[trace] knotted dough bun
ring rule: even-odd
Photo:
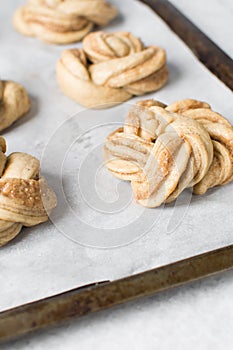
[[[127,32],[119,32],[111,34],[103,32],[96,32],[88,35],[83,41],[83,49],[68,49],[63,52],[57,64],[57,79],[60,87],[65,94],[85,107],[98,108],[105,108],[125,101],[136,95],[142,95],[159,89],[166,83],[168,76],[168,70],[166,64],[166,56],[165,52],[162,48],[155,46],[145,47],[140,39]]]
[[[213,111],[207,103],[190,99],[186,99],[174,103],[168,106],[160,102],[151,100],[142,101],[132,108],[127,116],[125,125],[108,136],[104,149],[104,153],[107,169],[115,176],[124,180],[130,180],[135,198],[141,204],[148,207],[155,207],[175,200],[184,189],[192,187],[195,194],[203,194],[212,187],[226,184],[233,180],[233,128],[229,122],[219,114]]]
[[[104,0],[29,0],[26,5],[19,8],[15,13],[13,22],[16,29],[21,33],[28,36],[34,36],[46,42],[57,44],[66,44],[79,41],[92,30],[95,25],[102,26],[106,25],[109,22],[117,15],[117,9]]]
[[[9,81],[0,81],[0,132],[8,127],[18,119],[28,112],[30,108],[30,101],[27,92],[24,87],[19,84],[15,82]]]
[[[3,137],[0,137],[0,246],[4,245],[10,241],[19,234],[23,226],[33,226],[48,220],[48,216],[51,211],[56,205],[56,195],[49,187],[45,179],[39,177],[40,164],[38,159],[28,154],[16,152],[8,156],[5,155],[6,147],[5,141]]]

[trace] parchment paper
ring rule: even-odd
[[[111,280],[132,274],[233,243],[233,221],[232,217],[233,185],[228,185],[219,189],[213,190],[203,197],[192,197],[188,191],[180,198],[178,203],[153,210],[145,210],[134,203],[129,184],[115,180],[101,166],[101,150],[104,138],[110,130],[123,121],[130,104],[123,105],[103,111],[86,111],[74,102],[63,96],[57,85],[55,75],[55,64],[65,47],[45,44],[36,39],[23,37],[12,29],[11,21],[13,13],[22,1],[12,1],[5,4],[1,3],[0,20],[1,25],[0,38],[0,79],[10,79],[20,82],[27,88],[32,100],[32,108],[30,114],[3,133],[8,145],[8,152],[19,151],[28,152],[42,159],[42,170],[55,190],[59,191],[61,180],[67,200],[58,192],[61,201],[51,218],[55,225],[50,222],[31,228],[25,228],[16,240],[0,250],[0,310],[51,295],[84,284],[102,280]],[[232,111],[232,94],[224,85],[199,63],[189,50],[150,9],[134,0],[122,1],[114,1],[120,11],[120,16],[106,29],[110,31],[127,30],[142,38],[146,45],[155,44],[166,48],[170,73],[169,83],[160,91],[145,97],[153,97],[167,103],[184,98],[194,98],[208,101],[215,110],[227,117],[233,122]],[[63,203],[70,204],[63,208]],[[82,45],[76,44],[69,47]]]

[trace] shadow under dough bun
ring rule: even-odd
[[[60,87],[64,94],[86,107],[93,108],[106,108],[125,101],[136,95],[141,95],[158,90],[165,84],[168,78],[168,71],[166,63],[166,56],[165,52],[162,48],[155,46],[145,47],[141,40],[137,38],[128,32],[118,32],[109,34],[102,31],[88,34],[83,41],[83,49],[76,48],[65,50],[62,54],[57,64],[57,79]]]
[[[0,81],[0,131],[4,130],[29,111],[30,107],[30,101],[27,92],[24,87],[19,84],[15,82],[9,81]]]
[[[169,203],[176,199],[184,189],[192,187],[195,194],[204,194],[209,188],[230,183],[233,179],[233,127],[224,117],[213,111],[207,103],[189,99],[179,101],[167,106],[161,102],[150,100],[140,102],[129,111],[124,127],[115,131],[108,136],[104,148],[104,155],[107,169],[115,176],[121,179],[130,181],[135,199],[145,207],[157,207],[164,203]]]
[[[26,4],[18,9],[15,14],[13,20],[14,27],[21,33],[27,36],[37,37],[43,41],[55,44],[66,44],[79,41],[93,29],[95,25],[100,26],[106,26],[111,20],[117,16],[117,9],[105,0],[29,0]]]
[[[23,226],[33,226],[39,224],[48,220],[48,216],[51,211],[56,205],[56,195],[49,187],[45,179],[39,177],[40,163],[38,159],[28,154],[16,152],[11,154],[7,157],[5,154],[6,146],[4,138],[0,136],[0,246],[5,245],[19,234]]]

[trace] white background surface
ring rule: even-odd
[[[170,349],[174,346],[180,349],[192,348],[209,349],[231,348],[233,319],[232,312],[233,273],[229,272],[217,277],[161,294],[152,298],[83,319],[41,334],[21,340],[2,348],[17,349],[91,349],[126,349],[130,347],[134,349]],[[31,296],[40,297],[93,280],[94,276],[104,278],[115,278],[166,262],[166,248],[174,259],[178,257],[172,249],[172,239],[166,241],[166,246],[160,245],[160,259],[156,260],[153,255],[153,245],[156,241],[150,240],[149,235],[139,242],[133,254],[130,248],[106,253],[104,259],[101,251],[78,247],[55,232],[50,224],[33,229],[33,235],[28,235],[27,229],[15,243],[1,250],[0,263],[1,268],[0,283],[2,287],[0,304],[2,309],[30,300]],[[10,29],[11,15],[17,4],[15,0],[10,7],[3,9],[4,26],[1,35],[2,48],[0,59],[1,77],[18,80],[26,86],[33,98],[33,107],[30,116],[23,120],[4,134],[9,144],[9,151],[18,150],[29,152],[39,156],[55,128],[71,113],[77,110],[76,104],[63,97],[56,85],[54,78],[54,62],[63,48],[49,47],[33,39],[25,39]],[[147,44],[155,42],[166,48],[171,72],[170,83],[156,97],[167,102],[184,97],[182,94],[189,89],[191,97],[203,99],[213,104],[215,109],[229,117],[232,109],[232,97],[230,91],[213,77],[195,60],[190,52],[168,30],[165,34],[166,27],[143,6],[139,6],[136,2],[128,0],[127,5],[121,1],[116,1],[123,16],[121,22],[115,22],[111,30],[122,28],[142,37]],[[230,1],[197,1],[173,0],[177,5],[202,29],[225,50],[232,55],[231,25],[232,7]],[[220,222],[221,227],[227,226],[230,230],[224,238],[224,243],[231,242],[232,227],[225,217],[224,222]],[[226,207],[229,211],[228,219],[230,223],[230,203],[226,201]],[[212,247],[219,245],[218,237],[212,243]],[[140,20],[135,20],[135,13],[141,13]],[[227,189],[222,193],[223,199],[227,197]],[[195,242],[195,231],[189,242]],[[145,256],[138,256],[138,250],[142,253],[144,248]],[[199,250],[206,250],[200,241]],[[38,247],[36,252],[31,253],[34,246]],[[65,244],[66,256],[62,256]],[[25,72],[25,60],[28,66]],[[83,277],[78,273],[84,271]]]

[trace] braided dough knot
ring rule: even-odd
[[[14,25],[16,29],[24,35],[35,36],[44,41],[59,44],[64,44],[79,41],[93,29],[94,25],[104,26],[113,19],[117,14],[117,9],[104,0],[29,0],[27,4],[19,8],[14,15]]]
[[[15,82],[9,81],[0,81],[0,131],[1,131],[8,127],[18,119],[28,112],[30,108],[30,101],[27,93],[24,87],[19,84]]]
[[[5,140],[0,136],[0,223],[0,246],[4,245],[14,238],[21,230],[23,226],[33,226],[48,220],[48,215],[56,205],[56,195],[49,187],[45,179],[39,177],[39,172],[40,164],[38,160],[30,155],[23,153],[13,153],[7,157],[5,154]]]
[[[233,179],[233,128],[229,121],[219,114],[213,111],[208,103],[192,100],[182,100],[184,101],[179,101],[167,107],[168,110],[180,113],[199,122],[206,129],[210,136],[213,144],[214,152],[214,157],[210,167],[206,175],[194,188],[194,193],[199,194],[204,194],[209,188],[230,183]]]
[[[139,103],[131,109],[126,119],[126,123],[123,128],[119,129],[108,136],[104,149],[104,154],[108,170],[117,177],[126,180],[130,180],[135,198],[140,204],[150,207],[157,207],[163,203],[173,201],[186,188],[193,187],[194,193],[202,194],[212,187],[230,182],[233,178],[233,128],[227,120],[217,113],[212,111],[208,103],[192,100],[182,100],[168,106],[156,101],[148,100]]]
[[[145,47],[141,41],[128,32],[118,32],[113,34],[109,34],[102,32],[96,32],[88,35],[83,41],[83,49],[70,49],[64,51],[57,65],[57,76],[59,84],[64,93],[86,107],[92,107],[99,108],[108,107],[116,103],[126,101],[134,95],[140,95],[157,90],[163,86],[167,80],[168,76],[168,72],[166,64],[166,55],[164,50],[156,46]]]

